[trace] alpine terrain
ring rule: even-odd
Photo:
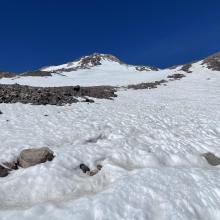
[[[137,220],[220,220],[220,52],[202,60],[165,69],[147,66],[129,65],[112,55],[104,54],[93,54],[62,65],[45,67],[19,74],[0,71],[0,211],[0,220],[67,220],[71,219],[82,220],[102,219],[109,220],[133,219]]]

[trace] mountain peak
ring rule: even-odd
[[[94,66],[101,65],[101,61],[105,60],[108,61],[116,62],[120,64],[124,63],[121,61],[116,57],[110,54],[103,54],[97,53],[93,53],[93,54],[86,56],[83,57],[78,60],[79,63],[83,66]]]
[[[117,64],[123,66],[129,67],[133,67],[136,71],[152,71],[150,70],[156,71],[159,69],[158,68],[146,66],[134,65],[130,65],[126,64],[116,57],[116,56],[109,54],[94,53],[90,55],[84,56],[74,61],[64,64],[56,66],[52,66],[41,68],[40,71],[44,71],[54,73],[58,73],[67,72],[76,71],[80,69],[90,69],[94,67],[104,65],[107,63]]]

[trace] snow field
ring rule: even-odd
[[[52,76],[42,77],[24,77],[4,78],[0,79],[0,84],[13,84],[17,83],[23,85],[37,86],[42,87],[73,86],[77,85],[86,86],[92,86],[111,85],[116,86],[127,85],[137,83],[145,82],[146,80],[150,82],[163,79],[171,72],[166,70],[158,72],[159,71],[145,71],[141,72],[136,70],[133,66],[121,65],[119,63],[106,61],[102,61],[102,65],[93,67],[90,69],[85,69],[74,71],[68,72],[64,72],[60,74],[52,74]],[[46,70],[51,70],[50,68]]]
[[[17,104],[0,104],[0,108],[3,113],[0,117],[0,162],[14,159],[22,149],[32,147],[42,147],[47,146],[55,152],[56,156],[53,161],[25,169],[20,169],[11,173],[8,177],[0,179],[0,219],[25,219],[53,219],[57,220],[68,219],[103,219],[110,220],[114,219],[167,220],[220,220],[220,173],[219,166],[211,167],[200,154],[210,151],[220,157],[220,107],[220,73],[195,68],[194,72],[179,81],[169,82],[167,86],[162,86],[152,90],[130,90],[118,92],[118,97],[114,101],[106,100],[96,100],[95,104],[78,103],[61,107],[53,106],[36,106]],[[103,168],[98,174],[92,177],[83,174],[78,167],[82,162],[93,168],[98,164],[102,164]]]

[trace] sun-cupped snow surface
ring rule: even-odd
[[[0,108],[3,113],[0,117],[0,162],[14,160],[21,150],[27,148],[48,147],[54,151],[56,156],[54,161],[11,172],[9,176],[0,179],[0,220],[29,220],[78,220],[99,219],[110,220],[114,219],[163,220],[220,220],[220,166],[211,167],[200,154],[210,151],[220,157],[220,73],[215,71],[209,71],[205,68],[188,74],[185,78],[151,90],[130,90],[118,92],[118,97],[114,100],[98,100],[93,104],[79,103],[60,107],[56,106],[37,106],[18,104],[0,104]],[[93,169],[98,163],[104,167],[97,175],[91,177],[82,173],[78,166],[83,162]]]
[[[90,69],[79,69],[76,71],[56,73],[52,73],[52,76],[43,77],[31,76],[20,76],[12,78],[4,78],[0,79],[0,84],[13,84],[17,83],[23,85],[37,86],[44,87],[73,86],[77,85],[86,86],[91,86],[108,85],[117,86],[126,85],[144,82],[152,82],[152,81],[164,79],[170,72],[169,70],[159,71],[137,71],[134,66],[131,66],[103,60],[101,65],[95,66]]]

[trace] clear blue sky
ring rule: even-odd
[[[87,55],[95,52],[106,53],[110,53],[115,55],[125,62],[133,64],[147,64],[161,67],[165,67],[188,62],[192,60],[199,59],[213,53],[220,51],[220,0],[209,0],[205,1],[201,0],[136,0],[132,1],[126,0],[112,0],[108,1],[102,0],[14,0],[1,0],[0,5],[0,70],[19,72],[36,69],[44,65],[59,64],[75,59],[83,55]]]

